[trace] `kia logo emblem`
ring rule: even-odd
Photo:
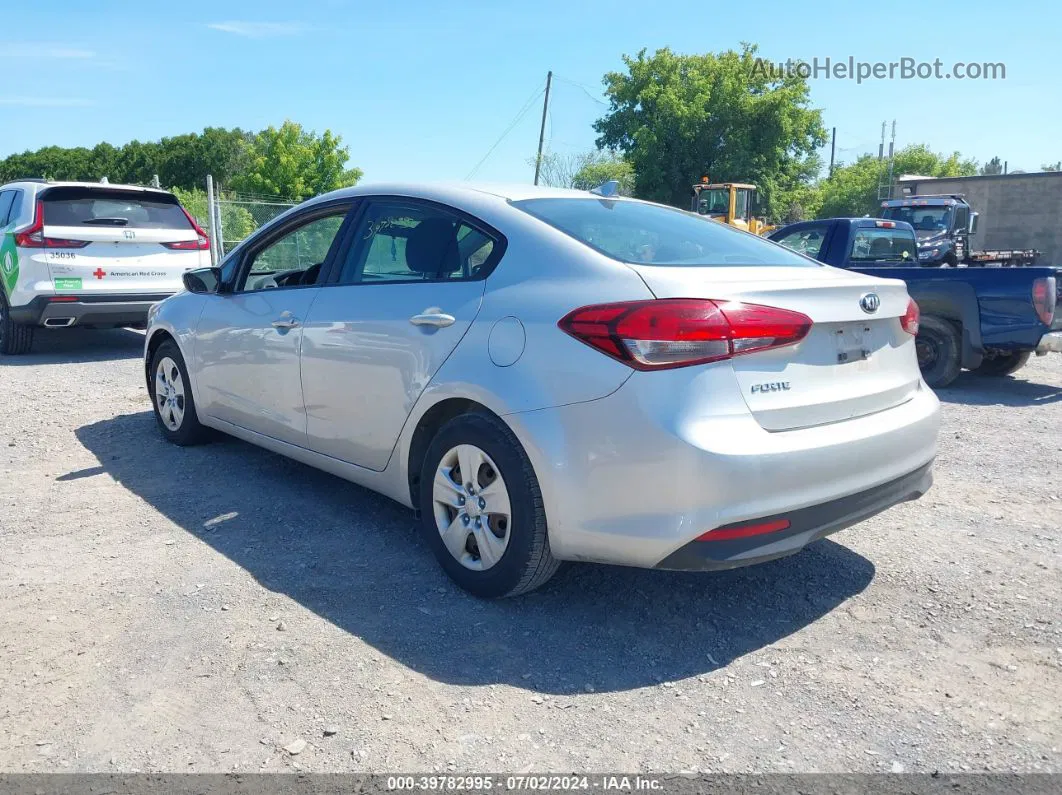
[[[135,232],[134,232],[130,230],[126,230],[125,232],[124,230],[124,237],[127,239],[135,239]]]
[[[867,293],[860,298],[860,306],[863,311],[869,314],[876,312],[880,306],[880,299],[878,295],[874,293]]]

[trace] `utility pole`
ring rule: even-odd
[[[545,92],[537,154],[534,179],[534,185],[538,186],[541,167],[544,141],[544,134],[547,116],[552,77],[552,71],[548,71]]]
[[[894,160],[894,148],[896,133],[896,121],[893,119],[892,124],[891,138],[889,146],[889,154],[888,175],[887,186],[888,194],[887,198],[892,198]]]
[[[886,122],[883,120],[882,125],[881,142],[879,145],[879,153],[878,158],[880,162],[884,158],[884,147],[886,132]]]
[[[834,171],[835,155],[836,133],[836,127],[832,127],[831,146],[831,154],[829,170],[829,176],[832,177]]]

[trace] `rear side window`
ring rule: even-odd
[[[145,229],[191,229],[192,225],[181,208],[176,198],[169,194],[87,188],[55,188],[46,192],[43,197],[45,224],[60,226],[109,226]]]
[[[0,226],[5,226],[11,217],[10,212],[15,195],[15,190],[9,190],[5,191],[0,191]]]
[[[805,227],[778,238],[774,238],[776,242],[790,249],[814,258],[817,258],[822,248],[828,229],[826,224],[815,226]]]
[[[860,228],[855,230],[848,259],[853,262],[866,261],[914,261],[917,256],[917,244],[913,233],[908,230],[896,228]]]
[[[594,249],[615,259],[632,264],[687,266],[731,266],[748,265],[818,267],[818,264],[767,241],[706,218],[672,208],[637,201],[582,198],[552,198],[515,201],[513,205]]]

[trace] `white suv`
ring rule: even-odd
[[[191,269],[210,266],[209,239],[171,192],[136,186],[93,183],[23,180],[0,186],[0,354],[22,354],[30,349],[35,328],[144,326],[150,305],[182,290],[182,273]]]

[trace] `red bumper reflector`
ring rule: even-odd
[[[729,540],[771,533],[787,529],[792,525],[788,519],[779,519],[770,521],[749,524],[740,526],[719,528],[708,532],[698,537],[697,541],[712,541]]]
[[[51,302],[75,302],[79,300],[77,296],[53,296],[48,299],[50,303]]]

